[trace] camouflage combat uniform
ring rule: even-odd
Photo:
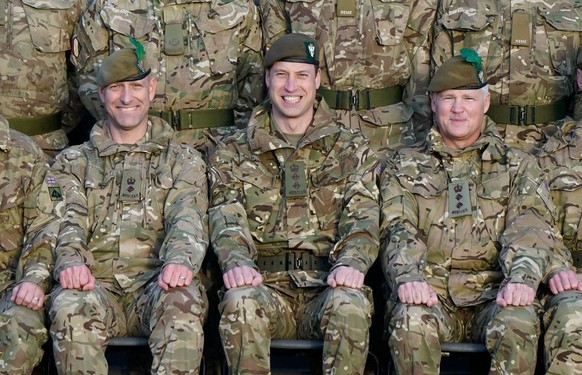
[[[48,167],[48,163],[42,151],[32,140],[18,132],[10,129],[6,120],[0,116],[0,195],[2,199],[0,203],[0,279],[0,356],[0,374],[11,374],[15,375],[30,374],[35,366],[41,361],[43,354],[41,347],[47,340],[47,333],[44,324],[44,309],[35,311],[27,307],[18,305],[10,300],[13,288],[19,283],[26,281],[36,283],[46,293],[50,288],[50,273],[53,261],[53,253],[58,227],[58,222],[53,214],[53,202],[49,196],[49,190],[45,178]]]
[[[324,96],[329,106],[340,114],[342,122],[351,128],[362,131],[369,140],[372,148],[383,152],[389,149],[414,143],[416,134],[428,130],[430,109],[426,92],[429,76],[430,26],[435,16],[436,0],[373,1],[355,0],[340,1],[320,0],[314,1],[260,0],[260,8],[264,36],[267,46],[283,34],[289,32],[299,32],[313,37],[321,48],[320,59],[322,71],[319,93]],[[413,114],[416,110],[416,114],[413,128]]]
[[[562,125],[560,120],[569,120],[570,97],[576,92],[576,69],[582,58],[582,0],[556,0],[552,1],[532,0],[442,0],[439,6],[435,27],[432,56],[434,70],[453,55],[458,55],[461,48],[466,47],[475,49],[483,59],[485,76],[488,81],[491,97],[491,105],[487,114],[494,121],[507,144],[528,151],[534,150],[543,138],[544,129],[551,131]]]
[[[549,276],[561,269],[571,267],[573,261],[579,276],[582,271],[582,232],[581,228],[582,206],[582,123],[570,122],[545,144],[539,155],[539,161],[542,167],[544,179],[549,183],[551,195],[556,208],[556,220],[557,226],[563,237],[564,243],[569,251],[557,253],[555,261],[552,268],[548,270]],[[544,341],[546,373],[554,375],[563,374],[582,374],[582,360],[580,356],[582,349],[582,320],[579,315],[582,310],[582,293],[577,291],[562,292],[553,296],[548,290],[544,296],[546,311],[544,317],[544,325],[545,331]]]
[[[9,119],[11,127],[30,136],[52,158],[69,143],[63,125],[62,116],[69,103],[69,91],[67,79],[67,56],[71,43],[70,37],[74,26],[81,12],[81,7],[84,2],[80,0],[46,0],[42,1],[26,0],[0,0],[0,112]]]
[[[271,339],[296,338],[323,339],[323,369],[326,374],[362,374],[366,359],[373,302],[370,288],[329,287],[326,282],[328,271],[340,266],[350,266],[365,273],[375,260],[378,247],[378,192],[375,174],[376,159],[362,136],[345,129],[337,122],[337,116],[322,100],[316,107],[313,121],[297,146],[290,144],[272,121],[269,103],[256,108],[247,130],[236,133],[225,140],[226,144],[211,156],[212,204],[209,212],[211,240],[224,273],[238,266],[249,266],[261,271],[265,281],[257,287],[247,286],[228,289],[219,307],[221,311],[220,330],[229,366],[234,374],[269,374],[269,346]],[[299,189],[290,183],[298,177]]]
[[[551,226],[551,200],[546,187],[539,181],[540,170],[534,158],[504,144],[492,121],[485,118],[480,138],[472,145],[462,150],[448,148],[436,129],[431,130],[426,142],[417,149],[404,149],[391,157],[381,179],[382,208],[381,229],[381,259],[383,270],[393,294],[389,304],[389,342],[397,371],[401,374],[437,374],[441,356],[440,343],[464,341],[484,342],[492,356],[490,374],[532,373],[535,368],[539,330],[539,301],[528,307],[501,307],[495,302],[499,289],[507,283],[523,283],[536,290],[549,260],[555,232]],[[436,292],[440,303],[432,307],[397,303],[396,291],[402,283],[425,280]],[[457,212],[457,205],[464,201],[465,212]]]
[[[198,373],[203,347],[203,320],[207,309],[206,296],[197,276],[188,287],[172,288],[166,292],[157,284],[157,277],[164,265],[174,263],[188,266],[196,276],[207,248],[207,188],[204,162],[194,149],[171,141],[173,133],[169,125],[157,117],[150,117],[147,134],[135,145],[116,144],[110,137],[106,126],[100,121],[93,128],[90,141],[80,146],[70,148],[59,155],[52,169],[66,192],[66,208],[56,251],[55,275],[69,266],[87,264],[97,281],[94,291],[57,288],[53,291],[49,313],[56,365],[59,373],[108,374],[104,348],[111,336],[148,335],[153,358],[152,373]]]
[[[177,138],[193,145],[200,151],[205,151],[209,145],[208,135],[218,135],[227,131],[224,127],[235,125],[245,127],[253,107],[263,100],[263,82],[261,48],[262,41],[256,8],[252,0],[191,0],[162,2],[158,0],[95,0],[83,14],[74,34],[72,61],[76,65],[81,100],[96,118],[104,118],[105,113],[101,105],[97,92],[96,75],[102,60],[114,51],[126,47],[131,47],[130,36],[143,43],[148,63],[158,80],[156,96],[151,105],[150,114],[160,116],[170,123],[178,131]]]

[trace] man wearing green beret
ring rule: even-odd
[[[442,342],[484,342],[491,356],[490,374],[533,374],[536,364],[537,345],[540,329],[538,315],[540,305],[535,296],[538,286],[542,281],[555,243],[559,237],[552,225],[552,204],[547,187],[540,179],[540,169],[533,157],[504,143],[493,122],[486,115],[489,105],[488,87],[484,80],[480,58],[474,50],[462,49],[461,54],[450,59],[436,72],[429,86],[434,125],[424,142],[392,154],[381,177],[381,236],[380,255],[383,272],[392,293],[387,304],[387,323],[390,351],[398,374],[439,374]]]
[[[54,275],[58,284],[51,294],[50,321],[56,367],[60,374],[108,374],[108,369],[104,350],[110,338],[118,336],[148,336],[153,359],[152,374],[198,373],[203,349],[203,323],[207,308],[206,296],[198,275],[208,244],[207,223],[207,184],[205,163],[192,147],[174,142],[172,128],[162,118],[147,116],[158,83],[146,63],[143,51],[137,43],[137,48],[116,51],[104,60],[98,75],[99,95],[107,113],[107,118],[94,125],[88,142],[66,150],[58,156],[51,170],[66,192],[64,216],[58,237]]]
[[[320,80],[317,46],[313,39],[302,34],[287,34],[276,41],[265,57],[265,76],[269,100],[254,109],[248,128],[226,138],[223,145],[210,156],[211,186],[210,230],[213,247],[222,269],[225,289],[219,309],[221,313],[219,328],[231,374],[270,374],[270,343],[272,339],[323,339],[323,374],[363,374],[368,350],[368,338],[373,306],[370,288],[362,284],[365,274],[376,258],[378,249],[379,196],[376,174],[377,160],[363,136],[346,129],[337,119],[337,115],[316,93]]]

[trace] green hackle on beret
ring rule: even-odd
[[[97,84],[101,87],[105,87],[113,83],[127,81],[135,81],[140,80],[149,75],[151,71],[145,59],[145,51],[139,42],[135,41],[139,44],[136,49],[131,48],[127,48],[116,51],[107,57],[102,64],[97,75]],[[136,40],[132,38],[132,43]]]
[[[479,89],[486,85],[486,83],[483,78],[483,64],[481,58],[475,50],[467,48],[462,48],[459,55],[453,57],[441,65],[434,75],[428,87],[428,92],[439,92],[452,89],[461,89],[466,90],[475,89]]]
[[[265,68],[269,68],[276,62],[280,61],[295,62],[313,64],[319,66],[319,50],[316,41],[312,38],[304,34],[298,33],[291,33],[283,36],[276,40],[268,51],[265,56],[264,63]]]

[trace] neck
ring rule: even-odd
[[[311,123],[313,119],[313,111],[308,116],[304,116],[296,118],[291,118],[283,116],[279,113],[275,111],[272,112],[272,117],[281,131],[286,134],[304,134]]]

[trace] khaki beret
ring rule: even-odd
[[[276,62],[281,61],[305,63],[319,65],[317,44],[314,39],[304,34],[298,33],[291,33],[283,36],[276,40],[268,51],[265,56],[264,64],[265,68],[269,68]]]
[[[152,71],[143,57],[138,60],[136,50],[131,48],[126,48],[114,52],[104,60],[99,70],[97,77],[97,83],[99,87],[104,87],[116,82],[131,81],[136,81],[144,78]]]
[[[466,48],[461,48],[461,55],[455,56],[443,63],[433,76],[428,87],[428,92],[439,92],[452,89],[470,90],[471,89],[479,89],[486,85],[483,78],[482,61],[476,51]]]

